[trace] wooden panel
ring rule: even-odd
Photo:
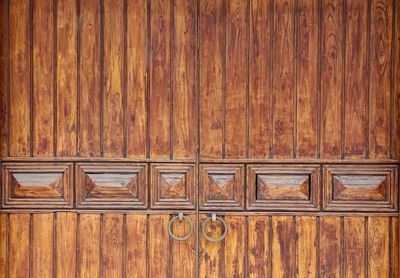
[[[225,47],[223,44],[225,33],[224,34],[223,0],[206,0],[200,2],[200,24],[199,28],[200,42],[199,61],[200,65],[200,111],[199,115],[200,119],[200,156],[218,158],[222,157],[223,153],[222,147],[223,143],[224,108],[223,93],[223,60]]]
[[[344,252],[343,263],[344,277],[365,277],[366,266],[365,257],[364,259],[366,249],[364,248],[366,239],[365,236],[365,218],[359,217],[350,217],[344,218],[343,231],[343,254]],[[372,262],[368,261],[368,265]]]
[[[100,135],[101,131],[100,127],[101,119],[100,110],[101,104],[100,85],[102,81],[100,79],[100,0],[85,0],[80,2],[79,39],[79,105],[79,152],[81,156],[100,156]]]
[[[55,230],[54,232],[56,236],[55,240],[56,244],[55,248],[56,252],[55,254],[56,260],[55,265],[57,277],[64,278],[71,278],[75,277],[76,272],[77,252],[77,214],[73,213],[65,212],[57,212],[55,220],[56,222]]]
[[[171,98],[170,62],[171,56],[170,39],[171,41],[171,1],[166,1],[158,0],[151,3],[151,31],[151,70],[150,93],[150,151],[151,157],[170,157],[170,148],[171,108],[170,104]]]
[[[127,1],[127,31],[126,35],[127,45],[127,50],[126,62],[127,66],[126,103],[126,141],[127,157],[146,157],[147,113],[146,104],[147,74],[146,61],[147,53],[147,34],[149,26],[147,24],[147,0],[142,0],[138,1]]]
[[[391,267],[393,273],[393,277],[399,276],[400,274],[400,252],[396,252],[396,250],[400,250],[400,227],[399,222],[400,224],[400,218],[391,217],[391,222],[391,231],[390,231],[392,235],[391,246],[391,252],[390,257],[392,258],[391,262],[392,262],[390,267]]]
[[[226,65],[225,116],[225,144],[226,158],[242,158],[246,156],[247,132],[247,99],[247,76],[248,66],[247,43],[247,1],[237,0],[226,1],[226,47],[225,61]]]
[[[191,209],[195,208],[195,197],[196,173],[194,165],[186,164],[151,164],[151,207],[158,209],[162,208],[167,209]]]
[[[137,278],[146,277],[147,273],[148,265],[147,256],[147,252],[143,252],[147,247],[148,223],[148,216],[144,215],[138,215],[128,214],[126,217],[126,252],[125,256],[126,266],[126,277],[130,277]]]
[[[79,248],[77,249],[78,263],[77,267],[78,271],[78,277],[90,278],[95,277],[100,277],[100,264],[101,266],[100,257],[100,253],[101,247],[99,243],[101,242],[101,227],[100,229],[101,221],[101,215],[93,213],[94,214],[88,214],[84,213],[79,215],[78,221],[77,236],[78,244]]]
[[[54,139],[53,135],[54,129],[54,117],[55,79],[55,68],[54,51],[53,47],[56,31],[54,27],[55,19],[53,1],[40,0],[33,3],[33,17],[32,30],[33,42],[33,89],[32,87],[33,117],[32,121],[33,127],[33,156],[53,156],[54,152]],[[48,35],[43,35],[45,33]]]
[[[342,253],[341,252],[341,239],[342,225],[340,217],[329,216],[325,217],[320,217],[320,227],[319,229],[320,233],[319,237],[320,241],[319,265],[320,271],[320,277],[328,277],[337,278],[342,277],[341,260]]]
[[[9,120],[10,124],[9,139],[10,144],[9,147],[11,156],[29,156],[31,153],[31,146],[32,140],[30,132],[31,120],[31,109],[30,105],[31,101],[31,73],[30,69],[31,57],[31,46],[30,37],[31,33],[30,24],[31,8],[29,0],[17,1],[10,1],[10,32],[9,36],[10,42],[10,95]]]
[[[297,250],[297,277],[317,277],[318,269],[317,258],[318,248],[319,248],[317,240],[317,217],[312,217],[300,216],[296,218]]]
[[[317,165],[281,165],[251,165],[247,166],[247,209],[252,210],[265,209],[272,210],[319,210],[320,204],[319,196],[320,194],[320,167]]]
[[[0,276],[5,277],[6,277],[8,271],[7,266],[8,268],[8,252],[9,244],[8,240],[9,226],[9,218],[7,214],[0,214]]]
[[[274,37],[273,44],[274,54],[272,59],[273,67],[272,77],[273,81],[273,158],[292,158],[294,153],[293,147],[294,131],[294,115],[295,111],[294,102],[294,51],[293,47],[294,31],[294,0],[287,0],[283,1],[274,1]]]
[[[247,229],[248,239],[248,244],[247,248],[248,258],[247,272],[249,277],[272,277],[272,270],[271,265],[272,261],[271,254],[271,239],[270,235],[272,235],[272,221],[271,217],[259,216],[249,216],[247,221],[248,225]]]
[[[368,88],[367,65],[367,32],[364,31],[367,30],[368,5],[365,5],[365,1],[359,0],[348,0],[346,4],[346,12],[345,17],[346,27],[346,40],[345,45],[346,49],[345,58],[345,97],[343,101],[345,107],[344,139],[344,158],[364,158],[366,153],[366,126],[367,122],[366,115],[367,92]]]
[[[73,203],[72,191],[73,183],[72,163],[3,163],[2,168],[2,190],[3,194],[2,205],[5,208],[20,208],[57,207],[61,208],[72,207]]]
[[[195,157],[196,145],[196,118],[197,112],[195,98],[195,78],[196,30],[197,26],[196,21],[197,5],[195,0],[175,0],[171,2],[174,4],[174,20],[172,33],[173,39],[171,52],[173,57],[173,61],[171,65],[171,69],[173,76],[172,84],[173,98],[173,120],[172,124],[173,130],[173,158],[191,157]]]
[[[54,231],[53,229],[54,225],[53,221],[54,217],[53,213],[40,213],[32,215],[32,228],[31,243],[32,255],[31,266],[32,277],[52,277],[54,264],[53,259],[53,241]]]
[[[350,165],[346,166],[338,165],[326,165],[323,170],[324,174],[324,181],[323,206],[325,210],[360,211],[373,211],[377,210],[384,211],[396,211],[398,208],[398,178],[396,165]]]
[[[77,13],[77,1],[69,0],[57,1],[57,68],[56,93],[57,105],[56,109],[57,113],[57,129],[56,133],[57,139],[57,156],[75,156],[77,152],[77,33]]]
[[[228,165],[200,165],[199,182],[199,202],[201,209],[226,209],[239,210],[244,208],[244,166],[237,164],[232,164]]]
[[[318,99],[319,95],[318,88],[318,31],[319,13],[317,0],[302,0],[297,2],[296,15],[296,47],[295,51],[296,57],[296,78],[295,82],[296,98],[296,135],[295,139],[296,149],[296,157],[303,158],[314,158],[317,156],[318,118]]]
[[[344,58],[343,43],[343,1],[339,0],[322,0],[322,20],[321,33],[322,31],[321,76],[321,132],[320,136],[321,144],[321,158],[340,158],[342,153],[342,145],[341,141],[342,127],[342,109],[343,79],[343,62]]]
[[[123,59],[125,59],[124,48],[124,24],[125,19],[124,14],[124,1],[120,0],[104,0],[104,78],[103,83],[104,89],[103,108],[103,112],[102,116],[103,120],[103,152],[104,156],[112,157],[123,155],[123,130],[124,126],[123,119],[123,105],[125,91]]]
[[[286,239],[290,238],[294,238],[295,234],[295,218],[287,216],[277,216],[272,219],[272,227],[273,231],[272,242],[272,273],[277,277],[290,277],[294,275],[295,267],[295,241]]]
[[[8,257],[8,277],[30,277],[32,269],[29,263],[31,258],[30,251],[30,242],[31,220],[31,214],[9,214],[9,244]]]
[[[400,38],[400,5],[397,1],[395,7],[396,8],[394,16],[395,16],[394,35],[395,36],[393,39],[395,47],[394,52],[394,63],[393,67],[394,71],[394,74],[391,80],[395,81],[394,82],[394,101],[393,106],[394,104],[393,118],[394,116],[393,122],[394,126],[392,130],[393,131],[392,136],[394,136],[393,157],[399,159],[400,157],[400,121],[397,120],[400,119],[400,42],[399,44]]]
[[[101,243],[102,253],[101,251],[102,257],[101,258],[102,270],[101,275],[104,277],[122,277],[122,273],[126,270],[123,269],[123,249],[124,245],[123,226],[123,215],[119,213],[104,213],[101,224],[102,234]]]
[[[367,224],[368,228],[367,235],[368,233],[368,244],[367,248],[368,252],[368,273],[369,277],[390,277],[390,250],[390,235],[389,237],[390,229],[390,219],[386,218],[370,217]],[[391,264],[396,264],[394,260]]]
[[[9,39],[8,35],[9,27],[9,2],[6,0],[1,0],[0,3],[0,156],[6,156],[8,151],[8,144],[7,140],[8,134],[8,112],[9,86]]]
[[[370,54],[370,107],[369,121],[370,127],[369,139],[370,153],[370,158],[386,158],[390,157],[390,149],[391,143],[390,138],[391,92],[391,74],[390,74],[392,62],[391,56],[392,50],[392,30],[391,30],[393,14],[391,5],[392,1],[388,0],[379,1],[377,0],[371,0],[371,25]]]
[[[128,163],[120,164],[78,163],[76,166],[76,198],[78,207],[89,207],[96,208],[100,207],[115,208],[143,208],[147,207],[147,164],[136,164]]]
[[[271,117],[271,98],[272,94],[271,89],[272,80],[271,67],[272,24],[271,19],[272,10],[271,1],[255,0],[250,0],[250,31],[249,38],[250,41],[249,50],[249,117],[248,121],[249,128],[249,157],[254,158],[267,158],[270,154],[270,142],[271,144],[270,132],[271,128],[269,124]]]

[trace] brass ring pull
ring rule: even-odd
[[[227,234],[227,227],[226,223],[223,218],[219,217],[218,218],[214,212],[211,217],[209,217],[203,222],[202,227],[202,232],[204,237],[209,241],[214,242],[218,242],[224,240]],[[215,221],[220,221],[223,225],[224,230],[223,233],[220,237],[216,238],[209,237],[206,233],[205,229],[207,224],[210,220]]]
[[[193,230],[192,223],[190,219],[186,216],[183,215],[183,213],[179,213],[178,215],[171,218],[169,222],[168,228],[168,232],[171,237],[175,240],[179,241],[183,241],[186,240],[191,237]],[[172,225],[175,221],[176,220],[182,221],[185,220],[189,225],[190,229],[188,234],[184,236],[180,237],[177,236],[173,234],[172,229]]]

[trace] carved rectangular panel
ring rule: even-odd
[[[65,208],[73,206],[72,189],[73,176],[72,163],[3,163],[2,168],[2,204],[3,208],[25,208],[46,207],[44,208],[54,207]]]
[[[252,210],[319,210],[320,206],[319,196],[320,194],[320,169],[319,165],[287,165],[280,164],[276,165],[249,165],[247,169],[247,209]]]
[[[177,209],[195,209],[195,167],[191,164],[151,164],[151,208]]]
[[[108,164],[100,163],[78,163],[76,166],[76,198],[78,207],[89,207],[96,208],[100,207],[115,208],[147,208],[147,164],[123,163]]]
[[[324,181],[323,204],[324,210],[333,211],[396,211],[398,208],[398,170],[396,165],[325,165],[323,169]]]
[[[239,164],[226,164],[214,165],[208,164],[210,165],[201,165],[200,168],[199,194],[200,208],[203,209],[220,209],[239,210],[244,209],[244,166]]]

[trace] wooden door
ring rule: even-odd
[[[399,257],[400,69],[400,0],[0,0],[0,137],[1,197],[0,226],[0,277],[337,277],[399,277]]]

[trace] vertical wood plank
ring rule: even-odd
[[[272,36],[271,32],[272,28],[271,19],[271,1],[257,0],[251,0],[250,5],[250,26],[249,73],[249,158],[265,158],[269,157],[270,149],[270,129],[269,120],[271,116],[271,105],[270,101],[271,95],[271,42]]]
[[[127,67],[127,85],[126,96],[127,102],[126,109],[126,117],[127,157],[146,157],[146,136],[147,132],[146,105],[146,85],[147,75],[146,71],[147,43],[147,34],[148,30],[147,21],[147,0],[141,0],[139,1],[128,1],[127,4],[127,55],[126,59]]]
[[[3,277],[7,277],[8,273],[7,274],[8,260],[8,250],[9,252],[8,245],[8,214],[6,213],[1,213],[0,216],[0,276]]]
[[[246,227],[245,218],[242,216],[226,216],[225,219],[227,226],[228,231],[227,235],[225,239],[224,262],[224,271],[225,277],[244,277],[245,269],[244,261],[246,256],[245,253],[245,231]]]
[[[78,243],[79,248],[78,251],[78,277],[91,278],[100,277],[100,244],[101,240],[100,235],[100,214],[88,214],[82,213],[79,218]]]
[[[31,244],[32,252],[32,277],[52,277],[54,264],[53,259],[53,250],[54,223],[53,221],[54,217],[54,213],[34,213],[32,220],[32,240]]]
[[[149,277],[170,277],[170,268],[169,259],[171,255],[170,248],[170,239],[168,233],[168,227],[169,215],[150,215],[149,230],[148,247],[149,257],[150,261],[148,262],[149,270]]]
[[[395,31],[395,38],[393,38],[395,42],[394,63],[394,74],[393,79],[394,83],[394,108],[395,110],[393,114],[394,116],[394,128],[393,132],[394,140],[394,158],[400,159],[400,121],[397,119],[400,119],[400,4],[398,0],[395,4],[395,27],[394,25]]]
[[[268,277],[271,272],[270,265],[271,267],[271,257],[269,256],[271,247],[270,236],[271,231],[270,227],[270,223],[268,217],[260,216],[248,216],[248,248],[247,252],[248,256],[248,273],[249,277]]]
[[[81,156],[100,156],[100,123],[101,119],[100,110],[100,45],[100,0],[80,0],[80,7],[79,42],[79,103],[80,107],[79,112],[79,151]]]
[[[321,158],[340,158],[342,153],[341,143],[342,133],[342,109],[343,75],[343,59],[344,55],[343,50],[343,0],[322,0],[322,33],[321,74],[321,132],[320,137],[321,143]]]
[[[320,244],[319,257],[320,277],[330,277],[339,278],[341,274],[341,222],[340,217],[325,216],[320,218]]]
[[[172,72],[173,76],[172,84],[173,92],[173,148],[173,156],[176,158],[194,157],[196,148],[196,116],[197,112],[195,100],[195,77],[196,69],[195,65],[196,37],[196,23],[197,5],[195,0],[174,0],[174,14],[173,45],[171,52],[173,56]]]
[[[400,247],[400,234],[399,232],[400,228],[399,221],[400,219],[397,217],[392,217],[391,219],[392,223],[391,230],[392,236],[391,241],[392,239],[391,246],[392,244],[391,256],[392,270],[393,274],[392,277],[399,277],[400,275],[400,251],[399,253]]]
[[[200,2],[200,62],[200,142],[200,157],[213,158],[218,158],[222,157],[223,132],[223,115],[224,111],[223,104],[223,60],[224,46],[222,45],[224,33],[223,6],[223,0],[205,0]]]
[[[77,9],[77,0],[58,0],[57,5],[57,92],[57,156],[76,156],[77,152],[77,33]]]
[[[368,252],[368,259],[367,257],[368,265],[368,277],[390,277],[390,254],[390,235],[389,237],[390,229],[390,217],[368,217],[368,240],[367,244]],[[392,261],[393,265],[395,263]]]
[[[317,277],[317,237],[317,222],[316,217],[300,216],[296,218],[297,240],[297,261],[298,259],[297,268],[297,277]]]
[[[126,270],[123,269],[123,251],[122,251],[124,242],[123,239],[123,214],[119,213],[105,213],[103,219],[102,228],[103,230],[101,242],[102,254],[102,271],[101,275],[104,277],[122,277],[122,273]]]
[[[287,0],[285,1],[275,1],[274,6],[274,14],[273,67],[272,77],[273,79],[273,158],[292,158],[294,153],[293,147],[294,131],[294,70],[294,46],[293,42],[294,38],[294,0]]]
[[[318,108],[318,100],[319,96],[318,85],[318,40],[319,6],[317,0],[302,0],[297,2],[296,17],[296,84],[296,132],[296,157],[301,158],[316,158],[317,154]]]
[[[191,221],[193,226],[193,231],[192,236],[188,239],[184,241],[179,241],[173,240],[171,248],[172,260],[172,266],[171,277],[180,277],[184,278],[189,277],[196,277],[195,260],[196,262],[196,234],[195,230],[196,224],[196,215],[189,215],[187,216]],[[175,235],[181,237],[187,235],[189,231],[189,227],[187,223],[180,221],[176,221],[172,229]]]
[[[344,246],[343,250],[344,254],[343,260],[344,268],[344,277],[365,277],[366,268],[365,261],[365,250],[365,218],[361,217],[344,217],[344,229],[343,240]]]
[[[9,56],[8,49],[8,44],[9,36],[8,38],[9,21],[8,23],[9,16],[8,12],[9,4],[9,0],[0,0],[0,156],[6,156],[8,151],[7,140],[8,132],[7,127],[7,116],[8,86],[9,88],[8,79],[9,62],[8,58]]]
[[[31,151],[30,148],[31,142],[30,125],[31,121],[30,110],[31,77],[30,70],[31,59],[30,28],[30,1],[26,0],[20,1],[10,0],[10,93],[10,108],[10,132],[9,136],[10,146],[10,156],[29,156]]]
[[[225,277],[224,274],[223,256],[224,252],[224,241],[216,242],[211,242],[207,240],[201,235],[199,235],[199,247],[200,245],[199,254],[199,277]],[[207,225],[205,230],[208,236],[213,237],[217,237],[221,235],[223,231],[220,224],[216,222],[209,221]],[[201,229],[203,221],[206,219],[207,215],[200,215],[200,223],[199,228]]]
[[[227,16],[226,29],[226,86],[225,101],[226,111],[225,115],[226,121],[225,120],[226,138],[225,142],[226,158],[243,158],[246,156],[247,132],[247,101],[246,96],[247,92],[247,56],[247,1],[237,0],[226,1]]]
[[[104,0],[104,79],[103,84],[104,88],[103,109],[103,139],[104,143],[103,148],[103,154],[107,157],[117,157],[123,155],[123,130],[124,126],[123,122],[124,76],[124,69],[123,65],[124,53],[124,0]]]
[[[345,97],[344,101],[345,108],[344,143],[344,158],[364,158],[366,153],[366,106],[368,85],[367,74],[367,33],[368,5],[365,1],[359,0],[348,0],[346,6],[346,27],[345,79]]]
[[[151,60],[150,103],[150,153],[151,157],[170,157],[170,151],[171,114],[171,70],[170,66],[171,52],[170,46],[171,36],[171,1],[166,1],[159,0],[151,2]]]
[[[293,217],[289,216],[277,216],[272,218],[273,237],[272,238],[272,272],[275,277],[293,277],[295,269],[295,248],[296,248],[294,239],[295,231],[295,227]]]
[[[390,158],[390,135],[391,123],[390,119],[391,115],[391,69],[392,61],[391,57],[392,49],[392,10],[391,0],[372,0],[371,5],[371,18],[370,55],[371,59],[370,64],[370,103],[369,116],[370,132],[369,134],[370,158]]]
[[[126,217],[126,270],[126,277],[139,278],[147,276],[147,267],[148,263],[146,253],[147,255],[147,233],[148,229],[147,224],[147,215],[138,215],[128,214]]]
[[[8,266],[9,270],[8,277],[29,277],[30,273],[30,253],[29,249],[30,243],[30,214],[16,214],[10,214],[9,233],[9,262]]]
[[[75,277],[76,273],[77,241],[77,214],[69,212],[58,212],[56,216],[56,242],[57,244],[55,248],[56,250],[56,262],[57,278],[71,278]]]
[[[54,144],[53,140],[54,124],[54,72],[54,57],[53,53],[54,39],[54,10],[53,1],[41,0],[33,2],[33,83],[33,156],[53,156]]]

